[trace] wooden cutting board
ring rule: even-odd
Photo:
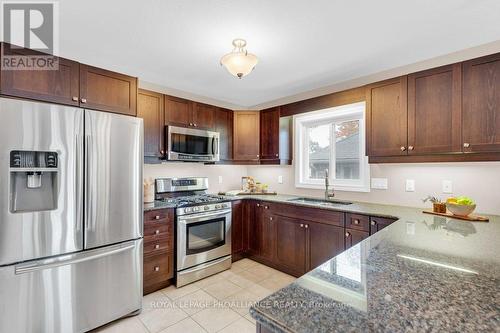
[[[477,222],[489,222],[489,218],[488,217],[473,215],[463,216],[455,215],[451,213],[439,213],[431,211],[425,210],[424,209],[423,213],[429,214],[446,217],[463,220]]]

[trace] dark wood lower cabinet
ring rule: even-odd
[[[394,222],[396,221],[396,219],[377,217],[370,217],[370,235],[372,235],[377,232],[388,226]]]
[[[369,237],[369,232],[352,229],[345,229],[345,248],[346,250],[360,242],[365,239]]]
[[[309,264],[307,268],[309,270],[318,266],[344,251],[344,228],[342,227],[320,223],[308,223],[309,243],[310,243],[309,252]]]
[[[285,270],[293,275],[298,276],[303,275],[307,270],[307,266],[308,240],[306,228],[307,224],[299,220],[287,217],[276,215],[271,215],[269,218],[273,220],[275,224],[276,234],[276,263],[284,268]]]
[[[256,325],[256,333],[271,333],[274,331],[272,331],[265,326],[260,323],[257,322]]]
[[[232,212],[231,235],[232,261],[240,260],[244,255],[247,250],[246,227],[245,224],[246,220],[245,215],[246,211],[245,206],[247,202],[242,200],[232,201]]]
[[[160,210],[149,211],[144,213],[144,220],[143,273],[143,293],[147,294],[166,287],[171,284],[174,273],[174,209],[162,209]]]

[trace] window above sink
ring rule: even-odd
[[[329,181],[333,186],[335,190],[346,191],[369,192],[370,177],[368,159],[365,155],[365,102],[360,102],[303,114],[294,117],[295,136],[295,154],[297,162],[295,168],[295,187],[324,189],[326,170],[329,174]]]

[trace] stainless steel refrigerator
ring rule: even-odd
[[[84,332],[141,309],[142,291],[142,253],[143,217],[142,199],[143,137],[142,120],[137,118],[71,107],[4,98],[0,98],[0,332]]]

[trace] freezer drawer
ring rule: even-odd
[[[0,332],[14,332],[18,333],[45,332],[58,333],[85,332],[140,309],[142,297],[142,239],[98,249],[10,266],[0,268],[0,325]]]
[[[84,248],[88,249],[107,245],[131,239],[142,237],[143,211],[143,188],[142,184],[143,156],[143,126],[142,119],[108,113],[85,110],[85,168],[86,172],[85,183],[85,227]]]

